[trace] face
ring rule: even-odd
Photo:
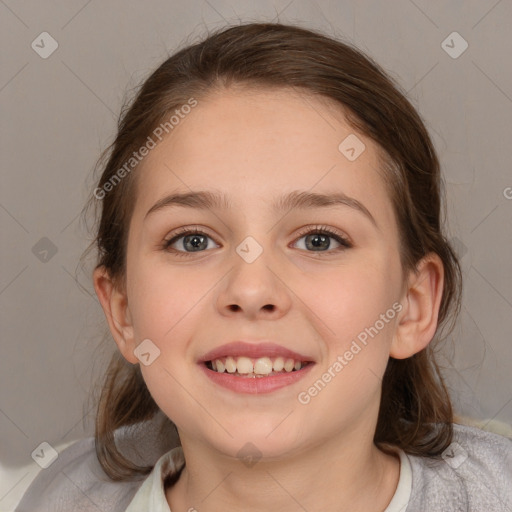
[[[149,155],[138,170],[137,198],[129,230],[127,253],[127,301],[133,336],[131,351],[145,339],[152,354],[156,346],[161,354],[149,365],[140,364],[144,379],[157,404],[178,427],[181,437],[233,456],[249,441],[269,458],[297,453],[333,437],[369,430],[368,425],[376,425],[382,380],[396,328],[402,285],[398,231],[392,207],[381,172],[377,146],[345,123],[341,110],[313,98],[282,89],[278,91],[225,91],[200,102]],[[215,372],[211,365],[266,375],[270,368],[278,368],[289,359],[301,369],[257,377]],[[162,200],[170,195],[197,193],[222,194],[224,201],[207,205],[192,199],[175,202]],[[335,195],[342,201],[285,201],[310,194]],[[365,146],[364,151],[354,160],[361,146],[355,146],[355,153],[340,143],[355,134]]]

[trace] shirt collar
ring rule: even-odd
[[[185,462],[182,446],[174,448],[159,458],[151,472],[136,493],[125,512],[140,512],[140,510],[150,510],[153,512],[171,512],[167,502],[164,486],[164,482],[167,477],[173,475],[182,470]],[[411,466],[407,454],[400,449],[397,450],[400,460],[400,473],[398,485],[391,501],[384,512],[401,512],[406,509],[411,496],[412,478]]]
[[[125,512],[139,512],[142,510],[150,510],[153,512],[171,512],[165,495],[164,482],[167,477],[177,473],[182,469],[185,463],[182,447],[180,446],[174,448],[160,457],[156,463],[153,469],[136,493]]]

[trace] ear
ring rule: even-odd
[[[444,268],[440,257],[434,253],[428,253],[418,264],[415,271],[411,271],[409,275],[405,293],[400,302],[404,306],[397,324],[397,328],[390,350],[390,356],[397,359],[405,359],[424,349],[431,342],[437,327],[439,309],[442,297],[444,278]]]
[[[135,346],[133,328],[126,293],[122,290],[118,289],[105,267],[101,266],[95,269],[93,273],[93,281],[95,290],[109,325],[110,331],[120,351],[127,361],[135,364],[139,362],[134,353]]]

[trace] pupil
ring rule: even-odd
[[[320,234],[316,234],[314,235],[310,235],[311,237],[309,240],[311,240],[311,246],[316,248],[320,248],[320,250],[326,250],[329,248],[330,242],[329,238],[325,235]],[[322,242],[324,245],[327,241],[327,245],[322,246]],[[308,246],[308,244],[306,241],[306,245]],[[306,238],[307,241],[309,237]]]
[[[190,243],[193,251],[204,249],[207,247],[207,243],[206,239],[207,238],[202,235],[195,234],[193,235],[189,235],[185,237],[184,242],[185,247],[189,241]]]

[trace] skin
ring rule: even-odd
[[[406,358],[426,347],[435,333],[443,282],[443,266],[436,254],[426,255],[414,272],[404,273],[400,265],[398,227],[379,167],[379,149],[369,138],[357,133],[367,149],[352,163],[338,149],[340,142],[355,131],[347,123],[340,108],[330,108],[326,102],[285,89],[271,91],[238,89],[220,92],[200,102],[145,159],[138,171],[137,199],[128,232],[126,288],[117,289],[104,268],[94,270],[94,284],[114,338],[124,357],[133,364],[140,364],[133,351],[147,337],[162,351],[150,366],[141,365],[143,377],[156,403],[178,427],[187,464],[178,482],[165,492],[171,510],[232,511],[280,510],[337,511],[385,510],[399,482],[399,457],[385,454],[373,444],[381,392],[381,380],[389,357]],[[317,363],[304,380],[269,394],[244,395],[216,386],[197,367],[197,359],[209,350],[236,339],[251,341],[270,340],[311,357]],[[300,404],[296,396],[317,381],[365,328],[371,326],[397,301],[404,307],[307,405]],[[377,227],[362,213],[346,205],[275,213],[270,206],[274,199],[293,190],[323,193],[342,192],[364,204],[375,220]],[[170,193],[194,190],[223,191],[232,203],[232,208],[203,210],[174,206],[144,216],[158,200]],[[172,246],[186,255],[182,257],[161,245],[183,226],[198,226],[210,236],[207,249],[193,253],[179,241]],[[349,239],[354,247],[341,250],[333,238],[327,252],[308,247],[301,228],[326,226]],[[250,265],[234,250],[249,235],[264,249],[261,255]],[[236,454],[249,441],[263,456],[252,468],[245,465]]]

